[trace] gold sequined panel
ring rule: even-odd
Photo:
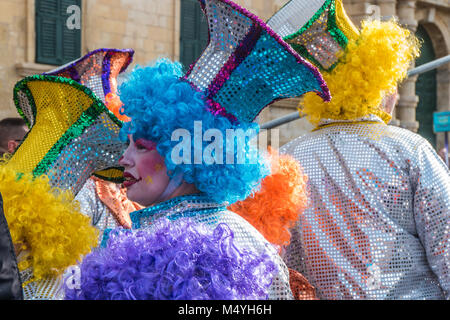
[[[39,81],[35,81],[28,84],[28,88],[32,92],[36,110],[36,117],[34,125],[25,140],[9,163],[13,168],[19,172],[31,173],[55,144],[65,133],[81,116],[93,103],[92,99],[81,91],[67,84],[61,83],[54,83]],[[30,106],[21,110],[28,110],[29,115],[33,113],[31,103],[26,95],[22,92],[19,96],[24,98],[21,104]],[[69,101],[68,97],[72,97]]]
[[[46,173],[49,177],[52,186],[71,191],[75,194],[79,191],[85,182],[94,172],[118,167],[118,161],[126,146],[118,138],[121,122],[109,113],[105,105],[88,89],[72,80],[53,76],[34,76],[25,79],[17,84],[15,91],[16,104],[19,110],[25,114],[29,114],[34,121],[29,133],[8,163],[13,170],[23,173],[32,173],[35,177]]]

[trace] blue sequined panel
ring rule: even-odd
[[[117,91],[115,87],[111,88],[111,84],[116,83],[116,78],[118,74],[124,71],[132,61],[134,53],[133,49],[127,49],[123,50],[102,48],[91,52],[83,57],[50,71],[44,74],[70,78],[91,89],[98,98],[105,102],[105,97],[108,93]]]
[[[330,100],[330,93],[319,71],[311,64],[302,58],[285,42],[259,18],[229,0],[204,0],[202,4],[208,23],[210,40],[206,49],[197,61],[193,64],[184,78],[192,84],[195,88],[204,93],[211,112],[223,115],[229,118],[243,122],[252,122],[263,109],[278,99],[295,98],[312,91],[316,92],[325,100]]]
[[[278,99],[288,98],[300,96],[309,91],[322,91],[315,74],[311,72],[309,68],[297,61],[295,57],[291,54],[276,40],[265,31],[261,31],[261,35],[250,54],[236,68],[231,74],[229,78],[214,97],[214,100],[224,106],[228,113],[234,114],[238,119],[249,122],[254,120],[265,106]]]

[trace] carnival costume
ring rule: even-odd
[[[320,299],[437,299],[450,298],[450,185],[449,172],[427,141],[410,131],[387,125],[391,116],[380,107],[383,97],[395,91],[398,82],[405,78],[409,66],[418,53],[417,39],[394,21],[363,21],[361,31],[354,27],[346,14],[340,0],[313,1],[295,0],[290,2],[267,22],[296,50],[322,70],[333,98],[327,105],[306,94],[301,111],[318,127],[313,132],[300,137],[281,148],[281,153],[293,155],[299,162],[308,177],[308,185],[311,204],[300,217],[296,226],[292,231],[291,244],[287,247],[284,259],[288,266],[302,273],[316,289]]]
[[[271,167],[271,174],[262,180],[260,190],[256,192],[243,201],[236,202],[228,207],[229,210],[238,214],[252,224],[270,243],[276,247],[281,254],[286,246],[289,245],[291,236],[290,231],[306,208],[308,200],[306,186],[307,179],[297,161],[291,155],[281,155],[275,150],[269,147],[269,159]],[[314,287],[312,287],[305,277],[295,270],[289,268],[289,279],[290,285],[293,295],[296,300],[316,300],[316,295]]]
[[[306,185],[307,177],[303,173],[297,161],[288,155],[279,155],[279,152],[269,147],[268,154],[270,165],[271,173],[261,181],[261,189],[251,195],[243,201],[239,201],[229,206],[228,209],[240,215],[252,224],[269,242],[278,247],[281,253],[283,247],[290,243],[290,234],[289,230],[293,227],[299,216],[306,208],[307,204],[307,198]]]
[[[119,89],[120,100],[124,103],[122,112],[132,120],[124,124],[121,134],[124,141],[131,134],[134,139],[146,139],[156,144],[156,150],[164,159],[171,185],[177,187],[182,180],[195,186],[202,193],[177,197],[131,214],[133,232],[112,230],[104,234],[104,249],[87,256],[81,265],[81,286],[80,290],[67,288],[66,297],[70,299],[288,299],[293,297],[289,285],[289,274],[276,249],[253,227],[242,217],[226,209],[227,205],[246,198],[256,190],[262,178],[269,173],[269,165],[261,154],[245,140],[245,145],[233,143],[236,139],[224,139],[227,131],[255,131],[246,138],[255,136],[259,128],[253,121],[263,108],[278,99],[298,96],[313,90],[324,99],[329,100],[329,92],[318,70],[299,56],[258,18],[229,0],[199,1],[209,24],[210,40],[206,50],[184,76],[179,64],[162,59],[153,66],[135,69]],[[185,146],[181,162],[175,161],[173,155],[178,155],[180,142],[172,138],[177,129]],[[209,150],[213,161],[209,164],[203,154],[203,150]],[[209,141],[215,141],[214,148],[202,138],[214,132]]]
[[[96,97],[102,100],[111,112],[121,121],[129,121],[127,117],[120,114],[119,110],[121,103],[117,95],[118,76],[126,70],[133,60],[134,52],[131,48],[123,50],[103,48],[90,52],[83,57],[46,73],[46,75],[60,76],[74,80],[93,91]],[[118,227],[131,228],[130,213],[143,208],[128,200],[126,196],[126,190],[120,186],[122,172],[121,168],[111,168],[106,176],[98,172],[88,179],[81,189],[76,195],[75,200],[80,202],[81,212],[89,216],[93,224],[100,232],[100,237],[105,229]]]
[[[121,181],[122,172],[116,163],[126,147],[118,138],[122,123],[89,88],[69,78],[63,76],[38,75],[25,78],[16,85],[14,91],[14,99],[19,113],[23,116],[31,130],[14,154],[0,166],[0,190],[4,197],[6,217],[8,221],[14,243],[22,246],[19,256],[19,265],[24,288],[24,299],[59,299],[63,297],[61,274],[69,267],[76,264],[82,257],[98,245],[99,232],[91,226],[90,219],[80,213],[80,209],[74,197],[82,188],[88,178],[94,174],[100,178]],[[67,71],[71,76],[84,73],[77,69],[83,63],[76,63],[59,69],[63,73]],[[100,87],[95,77],[86,77],[88,85],[93,85],[93,89],[104,88],[112,88],[103,81]],[[98,66],[98,59],[93,57],[107,55],[108,50],[99,50],[96,55],[90,55],[92,63],[84,64]],[[106,72],[116,69],[112,67],[104,70]],[[99,80],[109,80],[113,78],[104,77]]]

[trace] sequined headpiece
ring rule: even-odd
[[[132,62],[134,55],[134,49],[129,49],[101,48],[88,53],[84,56],[46,73],[43,75],[48,75],[64,77],[75,81],[92,90],[96,97],[102,100],[110,111],[121,121],[128,121],[128,118],[120,114],[119,110],[121,106],[120,100],[117,96],[118,77],[120,73],[124,72]],[[94,175],[103,180],[121,181],[123,173],[121,168],[116,170],[112,168],[105,171],[96,172]]]
[[[250,132],[252,139],[260,129],[254,120],[263,109],[276,100],[301,96],[306,92],[312,92],[322,100],[330,100],[329,91],[318,69],[301,57],[259,18],[229,0],[198,0],[208,22],[209,42],[207,47],[186,73],[182,72],[179,64],[162,59],[151,66],[133,69],[119,89],[120,98],[124,104],[122,111],[133,120],[124,125],[121,136],[124,141],[131,135],[136,139],[143,138],[154,142],[160,155],[164,158],[169,178],[176,179],[180,174],[187,183],[194,184],[198,190],[205,193],[218,203],[232,203],[244,199],[257,189],[262,178],[270,172],[265,159],[255,147],[239,143],[233,145],[233,138],[227,137],[229,132]],[[205,140],[200,142],[194,137],[219,131],[221,137],[214,140],[216,148],[211,154],[214,159],[208,162],[198,154],[198,150],[209,152],[213,147]],[[180,133],[180,128],[187,134],[184,152],[179,152],[179,142],[174,140],[174,133]],[[175,160],[173,155],[182,153],[184,158]],[[239,154],[245,159],[236,159]],[[202,128],[196,127],[199,122]]]
[[[124,149],[124,145],[119,141],[118,137],[122,123],[110,112],[102,101],[88,88],[70,79],[45,75],[37,75],[28,77],[17,83],[14,89],[14,100],[19,113],[25,118],[31,129],[23,142],[8,162],[7,166],[20,173],[32,173],[35,177],[45,174],[49,175],[51,186],[73,191],[74,195],[80,190],[86,180],[95,172],[116,168],[119,159]]]
[[[363,21],[361,30],[357,29],[346,14],[341,0],[291,0],[268,21],[268,25],[281,35],[286,42],[303,57],[310,61],[321,70],[333,98],[328,104],[309,94],[305,95],[301,112],[308,115],[312,123],[317,124],[323,120],[354,120],[370,116],[378,116],[387,123],[392,117],[381,109],[380,105],[385,94],[395,91],[398,82],[406,77],[406,73],[412,61],[418,54],[417,41],[409,31],[399,26],[395,20],[384,22],[373,20]]]
[[[337,63],[339,59],[343,54],[349,39],[355,39],[359,36],[359,32],[347,15],[343,8],[341,0],[302,0],[298,1],[294,0],[289,2],[272,17],[268,20],[268,25],[272,27],[277,33],[298,52],[322,70],[331,70]]]
[[[87,54],[83,57],[58,68],[45,73],[45,75],[50,75],[68,78],[74,80],[87,87],[100,99],[106,103],[106,95],[117,92],[117,78],[120,73],[126,70],[133,60],[134,50],[130,49],[121,50],[117,49],[101,48]]]
[[[276,100],[300,96],[307,92],[313,91],[326,101],[330,99],[329,91],[318,70],[308,62],[303,59],[294,51],[270,28],[256,16],[229,0],[199,0],[202,8],[207,18],[209,29],[209,44],[198,60],[191,66],[184,79],[188,81],[196,88],[204,93],[211,112],[225,116],[230,119],[247,122],[253,121],[264,108]]]

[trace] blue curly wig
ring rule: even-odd
[[[85,257],[81,265],[80,284],[78,288],[69,287],[65,280],[65,300],[235,300],[254,300],[267,299],[270,286],[277,271],[277,267],[267,254],[255,254],[247,250],[237,248],[234,243],[234,234],[226,224],[220,224],[213,230],[187,219],[181,219],[174,223],[166,219],[160,219],[153,225],[151,233],[149,230],[134,232],[116,230],[109,240],[107,248],[97,250]]]
[[[219,203],[227,202],[232,203],[243,200],[259,189],[261,180],[270,173],[270,167],[267,162],[254,146],[248,143],[251,136],[246,137],[246,143],[237,143],[235,138],[227,137],[227,130],[246,132],[254,132],[253,137],[260,131],[257,123],[242,123],[232,122],[226,117],[210,113],[201,93],[197,91],[187,82],[181,79],[183,74],[181,64],[172,62],[166,59],[160,59],[153,66],[141,67],[136,67],[128,76],[127,80],[120,86],[119,91],[120,98],[124,105],[121,109],[121,113],[129,117],[131,121],[125,124],[121,131],[121,139],[126,141],[131,133],[135,140],[142,138],[153,141],[157,144],[157,150],[165,159],[168,175],[172,178],[177,173],[183,173],[184,180],[188,183],[194,184],[199,190],[207,194],[214,200]],[[203,134],[210,129],[214,129],[222,134],[223,139],[221,146],[222,156],[216,150],[210,154],[216,159],[223,159],[223,162],[206,163],[202,158],[200,163],[193,161],[180,163],[173,160],[172,155],[176,153],[180,141],[172,141],[172,136],[176,129],[186,129],[190,138],[189,144],[191,159],[199,152],[198,147],[202,153],[212,142],[203,141]],[[201,122],[202,133],[201,144],[195,142],[195,122]],[[233,144],[235,150],[227,150],[231,139],[235,139]],[[234,159],[233,163],[224,160],[230,157],[231,152]],[[213,142],[221,143],[211,138]],[[240,155],[244,155],[244,161]]]

